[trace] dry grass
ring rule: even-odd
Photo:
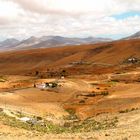
[[[0,121],[5,125],[7,125],[13,127],[20,128],[32,131],[36,131],[42,133],[57,133],[55,134],[62,133],[69,133],[86,132],[92,132],[92,131],[116,127],[118,120],[117,118],[114,118],[110,120],[104,120],[100,122],[96,121],[93,119],[89,119],[82,121],[79,120],[75,121],[73,120],[77,119],[77,118],[70,120],[70,118],[62,125],[57,125],[52,122],[45,120],[43,121],[43,125],[42,123],[38,123],[34,124],[30,122],[22,122],[14,117],[9,116],[2,112],[0,114]],[[75,114],[73,113],[69,114],[71,115],[71,116]]]

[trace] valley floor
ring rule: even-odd
[[[5,120],[8,122],[4,122],[5,118],[0,120],[0,140],[29,140],[27,139],[35,140],[74,140],[72,139],[79,140],[85,139],[98,140],[140,140],[140,83],[140,69],[138,68],[128,72],[118,73],[114,73],[98,75],[90,75],[72,76],[67,78],[61,79],[42,79],[34,77],[29,76],[9,75],[5,75],[0,77],[0,106],[1,110],[4,110],[6,117],[11,116]],[[39,132],[37,127],[33,130],[27,129],[23,129],[17,126],[20,122],[11,125],[10,119],[18,116],[13,116],[14,112],[19,112],[23,114],[31,114],[34,116],[38,116],[51,122],[58,125],[63,126],[66,122],[70,122],[67,127],[70,125],[74,125],[75,121],[79,125],[84,125],[76,129],[79,131],[74,133],[70,132],[64,132],[59,134],[49,133],[48,134]],[[101,126],[94,130],[90,132],[86,132],[86,127],[89,126],[88,121],[83,124],[84,120],[88,120],[89,118],[93,119]],[[59,85],[55,88],[51,88],[43,90],[33,86],[37,84],[53,82]],[[107,123],[105,129],[102,126],[103,119],[111,122]],[[114,120],[115,117],[115,123],[114,124],[109,120]],[[68,121],[66,118],[70,118]]]

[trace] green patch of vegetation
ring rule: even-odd
[[[76,121],[68,121],[67,119],[66,123],[63,124],[65,125],[61,125],[61,126],[57,124],[57,125],[52,123],[52,122],[45,120],[44,119],[42,123],[36,123],[34,124],[30,122],[23,122],[13,117],[9,116],[2,112],[0,112],[0,121],[4,123],[3,124],[13,127],[20,128],[33,131],[31,130],[37,131],[41,133],[51,133],[55,134],[62,133],[69,133],[86,132],[91,132],[95,130],[105,129],[109,128],[113,128],[116,127],[117,121],[118,123],[118,118],[114,118],[109,120],[104,120],[100,122],[97,121],[92,119],[88,119],[83,121],[78,120]],[[68,110],[68,112],[72,115],[74,115],[76,113],[72,110]],[[43,119],[39,117],[39,120],[41,120]],[[72,117],[71,119],[73,119]]]
[[[14,117],[9,116],[4,113],[0,113],[0,121],[3,122],[4,125],[8,125],[8,126],[20,128],[28,130],[33,130],[44,133],[52,133],[50,132],[55,133],[60,133],[64,131],[64,128],[54,124],[51,122],[45,120],[43,123],[42,125],[42,123],[38,123],[34,124],[29,121],[30,122],[23,122],[19,120]]]
[[[116,127],[117,121],[118,123],[118,118],[114,117],[116,118],[114,118],[110,120],[104,120],[100,122],[97,121],[93,119],[88,119],[83,121],[79,121],[71,123],[68,125],[66,126],[69,126],[68,129],[69,132],[77,133],[78,132],[91,132],[97,130],[112,128]]]
[[[17,114],[13,113],[14,114],[19,118],[25,117],[25,115],[20,111],[16,112],[16,113]]]
[[[66,110],[69,114],[69,115],[64,117],[65,120],[73,120],[78,119],[78,118],[74,109],[66,109]]]

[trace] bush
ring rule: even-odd
[[[79,102],[80,104],[84,104],[85,102],[85,100],[80,100]]]
[[[130,108],[132,109],[120,110],[119,113],[127,113],[133,111],[138,110],[138,108]]]
[[[119,80],[117,79],[112,79],[111,82],[119,82]]]
[[[77,119],[76,113],[74,109],[66,109],[66,111],[70,114],[63,119],[67,120],[73,120]]]
[[[105,96],[109,95],[109,92],[107,91],[103,91],[102,90],[101,95]]]

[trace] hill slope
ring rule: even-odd
[[[125,40],[117,41],[106,43],[102,43],[94,45],[86,45],[74,46],[55,48],[36,49],[30,50],[15,51],[0,53],[0,72],[5,73],[14,73],[16,74],[24,72],[29,72],[36,69],[52,67],[62,67],[67,65],[72,62],[79,61],[85,61],[99,63],[118,64],[122,62],[127,58],[131,56],[136,56],[134,57],[140,58],[140,39],[134,40]]]
[[[125,39],[129,40],[127,39],[139,39],[140,37],[140,30],[138,33],[137,31],[134,35],[133,33],[132,35],[125,38]]]

